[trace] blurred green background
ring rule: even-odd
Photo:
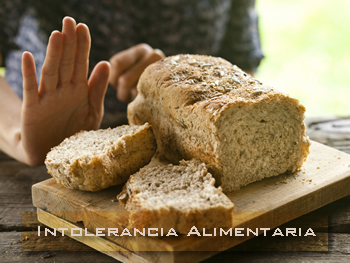
[[[258,70],[256,78],[264,82],[299,99],[307,109],[306,116],[350,115],[350,0],[257,0],[257,9],[260,17],[259,24],[263,50],[265,57]]]
[[[350,0],[257,0],[256,5],[260,17],[259,25],[263,50],[265,57],[258,70],[256,77],[265,83],[298,98],[307,108],[306,116],[350,115],[350,59]],[[4,70],[0,69],[0,75]]]

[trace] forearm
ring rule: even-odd
[[[27,158],[24,151],[21,142],[21,107],[22,103],[20,99],[12,90],[6,80],[2,77],[0,77],[0,138],[0,150],[6,153],[10,156],[22,162],[28,163]]]

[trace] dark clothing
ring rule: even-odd
[[[71,16],[78,22],[86,23],[90,30],[92,41],[90,60],[90,71],[99,60],[107,60],[116,53],[139,43],[147,43],[154,48],[159,48],[167,55],[186,53],[220,56],[246,70],[254,72],[263,57],[259,40],[257,15],[254,8],[255,0],[131,0],[86,0],[82,1],[76,0],[55,1],[49,0],[3,0],[0,9],[0,49],[6,64],[6,79],[18,95],[22,97],[21,55],[24,50],[32,52],[36,61],[37,71],[39,75],[44,61],[48,38],[51,32],[61,28],[63,16]],[[115,91],[109,88],[105,101],[106,111],[121,110],[117,106]]]

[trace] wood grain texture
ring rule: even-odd
[[[329,235],[329,251],[325,252],[304,251],[302,252],[291,251],[287,252],[283,251],[277,251],[272,249],[268,251],[257,251],[255,243],[257,238],[255,238],[235,247],[235,250],[226,251],[212,257],[204,261],[205,263],[228,262],[257,262],[261,263],[268,262],[349,262],[349,240],[350,236],[345,234],[339,234],[335,233]],[[99,262],[103,263],[108,262],[119,262],[112,258],[99,252],[86,249],[86,251],[64,251],[61,246],[57,244],[57,237],[52,238],[53,242],[46,246],[53,250],[33,251],[22,251],[23,244],[20,240],[21,236],[20,233],[12,232],[0,232],[0,254],[1,262],[43,262],[47,263],[62,262],[72,263],[81,262]],[[75,248],[80,244],[72,239],[70,243],[67,239],[66,247],[75,243]],[[30,239],[27,240],[28,243],[32,241],[30,237],[37,234],[33,232],[24,232]],[[188,252],[187,257],[195,256],[193,254],[200,254],[203,252]],[[56,250],[53,249],[56,242]]]
[[[58,262],[93,262],[119,262],[113,258],[90,248],[68,237],[62,240],[58,237],[38,238],[36,229],[38,225],[36,208],[32,205],[31,190],[32,184],[51,178],[47,173],[45,166],[29,167],[16,161],[0,151],[0,262],[26,262],[30,263],[39,262],[53,263]],[[288,251],[291,242],[295,240],[277,238],[277,240],[263,236],[255,237],[240,244],[227,251],[222,252],[205,260],[204,263],[229,262],[253,262],[257,263],[272,262],[349,262],[350,232],[350,195],[280,226],[281,229],[287,227],[310,226],[316,229],[320,234],[328,233],[328,252],[320,251],[317,242],[306,243],[300,240],[300,248],[311,246],[313,251]],[[332,133],[318,135],[308,133],[311,139],[326,143],[331,146],[343,150],[349,149],[348,140],[334,138]],[[335,118],[311,118],[311,122],[315,122],[334,119]],[[71,247],[75,250],[78,245],[84,247],[84,251],[68,251]],[[22,248],[25,243],[28,247],[33,247],[33,251],[23,251]],[[30,237],[26,243],[21,242],[23,235]],[[324,222],[324,217],[318,214],[328,215],[328,225]],[[195,254],[201,254],[205,252],[188,252],[190,258]],[[41,252],[36,245],[39,240],[42,247]],[[284,250],[277,252],[277,248]]]
[[[317,238],[310,240],[303,238],[282,238],[264,237],[260,236],[245,242],[231,249],[204,261],[205,262],[232,262],[233,258],[238,262],[247,262],[246,260],[257,262],[270,262],[266,259],[276,262],[287,258],[294,259],[293,261],[316,261],[323,260],[327,262],[334,260],[337,262],[345,262],[349,256],[350,234],[339,234],[335,233],[331,234],[317,232]],[[50,253],[45,253],[54,256],[58,253],[61,256],[60,250],[66,251],[69,256],[72,250],[75,251],[75,256],[90,250],[81,249],[75,244],[69,242],[65,245],[60,241],[63,237],[55,236],[57,237],[48,236],[47,239],[41,240],[41,246],[34,245],[33,251],[43,250]],[[327,216],[324,214],[320,216],[320,212],[317,211],[310,214],[287,223],[279,227],[282,229],[289,227],[301,226],[308,226],[318,224],[323,230],[327,223]],[[207,252],[174,252],[174,255],[182,262],[191,262],[198,257],[202,257]],[[40,239],[33,233],[23,232],[21,241],[28,235],[28,239],[25,243],[35,243]],[[164,260],[162,253],[165,257],[167,252],[155,252],[155,258],[150,262],[169,262],[169,256]],[[131,256],[132,252],[129,252],[129,259],[132,258],[134,262],[139,262]],[[48,214],[48,218],[56,217],[46,212],[43,213]],[[66,247],[72,245],[71,251]],[[100,258],[97,253],[94,258]],[[63,219],[56,218],[60,221]],[[68,225],[72,223],[66,222]],[[23,241],[22,243],[22,251],[23,249]]]
[[[5,155],[4,153],[0,152],[0,226],[0,231],[18,231],[25,230],[23,225],[21,223],[21,212],[24,211],[37,211],[36,210],[32,203],[31,196],[31,185],[52,177],[46,172],[46,169],[44,165],[37,167],[30,167],[24,164],[18,162]]]
[[[86,246],[77,242],[74,240],[67,237],[60,242],[58,238],[54,239],[57,241],[47,243],[41,251],[34,250],[32,251],[24,251],[22,246],[35,246],[35,242],[39,241],[36,232],[30,231],[24,232],[0,232],[0,262],[27,262],[25,263],[44,262],[46,263],[51,262],[62,262],[69,263],[84,262],[115,263],[116,260]],[[78,251],[64,251],[61,246],[64,240],[65,244],[65,247],[70,246],[74,248],[85,246],[85,250]],[[29,237],[25,242],[20,235]]]
[[[312,142],[311,153],[302,169],[298,173],[278,176],[260,181],[227,195],[235,203],[234,216],[232,223],[232,228],[240,227],[253,229],[262,227],[273,228],[309,212],[319,208],[350,194],[350,156],[344,153],[318,143]],[[121,186],[114,187],[95,193],[67,189],[55,183],[54,179],[50,179],[32,186],[33,202],[35,206],[45,211],[50,211],[49,215],[54,216],[70,223],[82,222],[86,228],[93,232],[98,227],[108,228],[117,227],[123,228],[127,221],[129,215],[114,197],[121,191]],[[202,251],[199,256],[190,260],[201,260],[221,251],[226,250],[243,242],[253,236],[235,237],[189,237],[185,236],[173,237],[128,237],[109,237],[107,242],[113,242],[130,251],[167,251],[171,261],[182,261],[182,251]],[[49,221],[42,219],[42,223],[49,223]],[[56,227],[51,222],[50,227]]]

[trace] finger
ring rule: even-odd
[[[164,59],[165,58],[165,54],[159,49],[154,49],[154,52],[158,54],[160,58],[160,59]]]
[[[163,58],[158,52],[153,52],[144,57],[139,61],[131,67],[124,73],[119,77],[117,88],[117,96],[120,101],[124,102],[128,102],[132,100],[132,96],[131,92],[132,88],[136,87],[138,81],[140,76],[146,67],[151,64]]]
[[[93,70],[89,79],[88,85],[89,87],[89,103],[93,111],[99,113],[103,113],[103,104],[104,98],[108,83],[110,71],[110,65],[107,61],[102,61],[97,64]]]
[[[89,55],[91,43],[91,40],[89,31],[88,27],[84,24],[78,24],[76,29],[77,37],[77,51],[75,57],[75,61],[73,77],[74,80],[79,82],[80,81],[85,81],[87,80],[89,61]]]
[[[38,103],[38,87],[36,77],[36,71],[34,59],[31,53],[27,52],[24,52],[22,56],[22,63],[23,85],[23,100],[24,106],[27,106]]]
[[[39,94],[49,93],[55,91],[57,87],[58,81],[58,74],[61,56],[63,44],[63,36],[59,31],[54,31],[51,35],[49,41],[45,61],[43,65],[42,70],[39,89]]]
[[[60,85],[64,85],[70,81],[73,73],[77,41],[76,30],[76,23],[74,19],[70,17],[65,17],[63,20],[63,26],[62,30],[63,38],[63,52],[61,57],[59,73],[59,81]]]
[[[134,100],[136,97],[138,93],[137,90],[136,85],[135,87],[131,89],[131,100]]]
[[[153,51],[153,49],[147,44],[139,44],[137,45],[132,47],[128,49],[122,51],[113,56],[110,60],[111,67],[110,82],[113,86],[117,87],[118,83],[118,79],[120,75],[134,64],[145,56]]]

